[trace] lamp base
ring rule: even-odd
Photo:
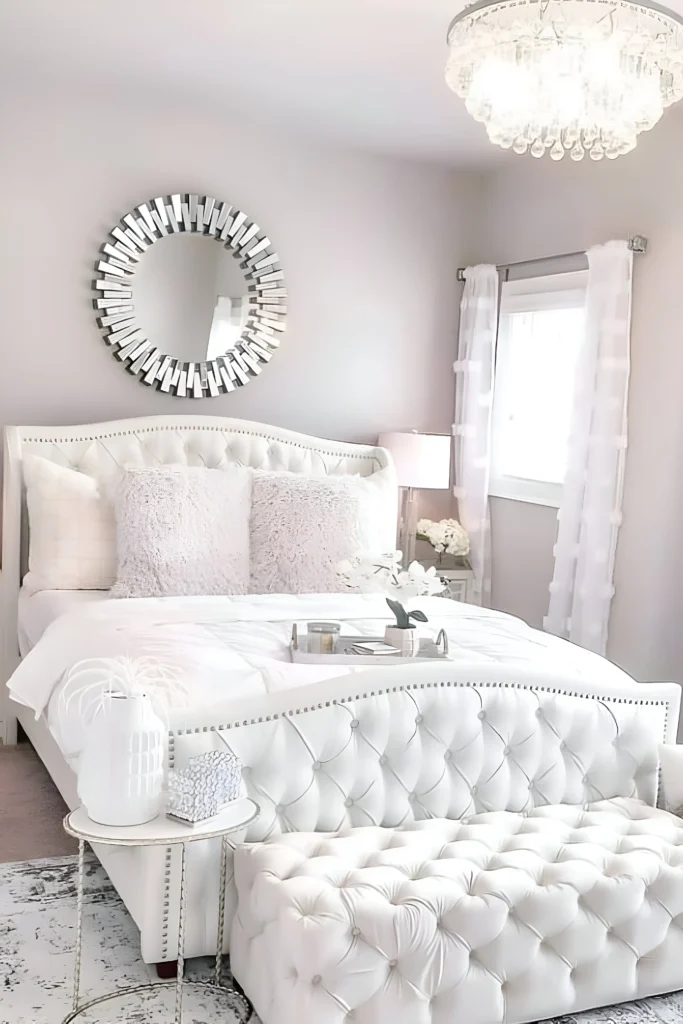
[[[415,560],[417,516],[417,500],[414,488],[401,488],[401,496],[399,532],[399,547],[403,555],[402,564],[405,569]]]

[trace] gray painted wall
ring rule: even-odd
[[[103,96],[43,95],[15,94],[1,124],[5,147],[0,168],[0,265],[2,274],[0,407],[2,423],[68,423],[156,413],[206,413],[244,417],[341,439],[373,441],[380,430],[408,428],[449,431],[452,420],[453,378],[451,373],[460,291],[455,284],[455,267],[464,261],[476,180],[443,169],[354,153],[290,138],[286,142],[265,129],[230,120],[213,110],[146,103],[126,106]],[[134,204],[158,194],[177,190],[206,192],[241,206],[265,228],[279,249],[290,292],[290,327],[282,348],[260,378],[235,394],[199,403],[176,399],[145,389],[116,364],[99,336],[90,306],[90,271],[107,230]]]

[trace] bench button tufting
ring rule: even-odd
[[[356,937],[360,935],[360,928],[356,926],[352,928],[352,934],[355,938]]]
[[[509,756],[511,753],[511,748],[508,746],[506,746],[503,752],[504,756]]]
[[[391,968],[395,968],[397,965],[397,960],[393,959],[389,961],[389,967]]]
[[[473,796],[477,794],[477,786],[473,786],[471,790],[471,792]]]
[[[449,762],[452,758],[452,752],[448,749],[444,754],[444,760]]]
[[[387,764],[387,757],[384,755],[382,755],[379,760],[379,764],[383,766]]]
[[[321,769],[321,764],[318,760],[313,763],[313,769],[317,771]]]
[[[350,798],[345,799],[345,806],[348,808],[352,806],[353,806],[354,801]]]
[[[281,814],[283,810],[282,806],[278,804],[275,808],[275,811],[277,814]]]
[[[415,723],[419,725],[423,722],[423,716],[420,714],[416,716]]]
[[[359,724],[358,720],[356,719],[355,719],[351,721],[350,725],[351,729],[355,729],[358,728]]]
[[[311,983],[313,986],[317,986],[321,983],[321,979],[322,980],[320,975],[316,975],[311,979]]]
[[[482,720],[486,718],[486,714],[483,710],[478,713],[478,717],[481,721]]]

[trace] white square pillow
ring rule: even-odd
[[[255,471],[253,481],[250,536],[251,556],[250,593],[329,593],[345,590],[335,574],[337,565],[362,551],[381,552],[394,549],[396,525],[396,493],[395,478],[392,470],[383,470],[369,477],[351,476],[307,477],[299,474]]]
[[[251,493],[251,472],[241,468],[213,469],[190,467],[162,467],[158,468],[131,468],[125,472],[115,494],[115,508],[118,554],[118,574],[111,596],[126,598],[183,595],[232,595],[248,593],[249,579],[249,513]]]
[[[108,589],[116,579],[116,537],[114,513],[111,503],[102,495],[97,481],[83,473],[64,467],[39,456],[26,454],[22,460],[29,521],[29,573],[24,582],[34,591],[49,589],[72,590],[95,590]]]

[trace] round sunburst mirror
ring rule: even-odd
[[[279,257],[267,235],[244,212],[212,197],[193,194],[174,194],[147,201],[125,215],[102,247],[93,283],[98,325],[115,358],[144,384],[178,397],[215,397],[245,385],[263,369],[277,349],[286,324],[287,296]]]

